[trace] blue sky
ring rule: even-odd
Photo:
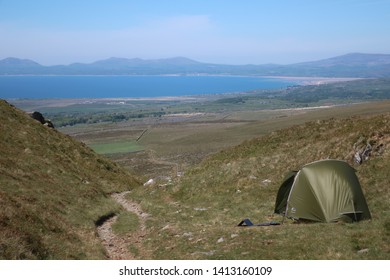
[[[284,64],[314,60],[355,52],[376,53],[390,53],[390,0],[325,0],[321,1],[309,0],[201,0],[154,0],[112,0],[108,1],[74,0],[57,1],[51,0],[0,0],[0,59],[11,56],[32,59],[44,65],[67,64],[74,62],[90,62],[111,57],[141,58],[148,59],[183,56],[204,62],[232,64],[256,64],[275,63]]]

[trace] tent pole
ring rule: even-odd
[[[354,205],[353,201],[351,198],[352,208],[354,212],[355,222],[357,222],[357,217]]]

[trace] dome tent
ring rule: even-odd
[[[354,169],[348,163],[338,160],[321,160],[305,165],[298,171],[292,171],[287,175],[279,189],[276,200],[274,212],[296,220],[307,220],[319,222],[334,222],[340,220],[345,220],[358,221],[371,218],[371,216],[362,190]]]

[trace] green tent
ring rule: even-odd
[[[359,221],[365,219],[370,219],[371,217],[366,201],[354,169],[348,163],[338,160],[321,160],[306,165],[299,170],[288,173],[279,189],[275,205],[275,212],[296,220],[307,220],[321,222],[333,222],[341,220]]]

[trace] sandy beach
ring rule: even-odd
[[[300,85],[317,85],[341,82],[351,81],[363,79],[364,78],[343,77],[339,78],[325,77],[306,77],[280,76],[260,76],[263,78],[269,78],[282,79],[290,81],[296,83]]]

